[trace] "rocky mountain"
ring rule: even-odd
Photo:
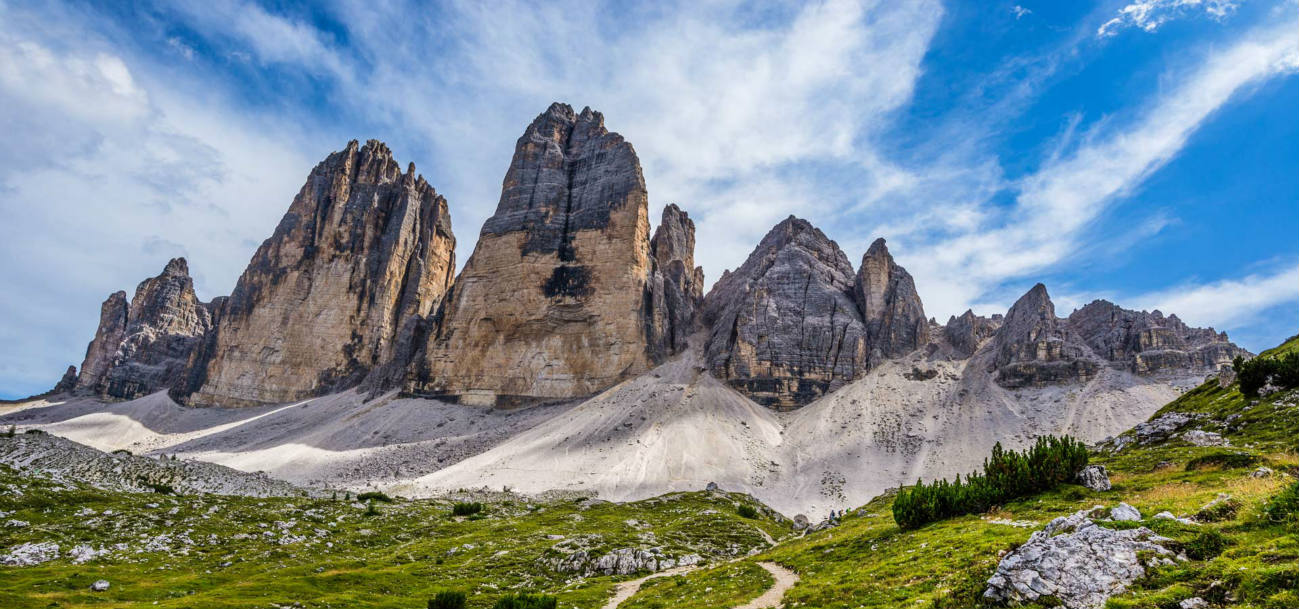
[[[982,342],[993,335],[1000,327],[1004,319],[1003,315],[997,314],[990,317],[978,316],[968,309],[960,316],[951,316],[943,329],[943,335],[958,357],[969,357],[977,350]]]
[[[854,379],[867,363],[867,331],[853,298],[854,272],[851,264],[836,243],[806,221],[791,216],[774,227],[735,272],[723,274],[704,300],[704,316],[711,329],[706,348],[706,362],[711,372],[757,402],[780,410],[800,407]]]
[[[684,215],[669,211],[657,250],[651,254],[647,191],[635,150],[621,136],[606,129],[602,115],[587,108],[578,113],[566,104],[554,104],[532,122],[517,142],[495,214],[483,225],[476,248],[457,279],[435,333],[431,331],[423,353],[415,361],[405,388],[413,393],[471,404],[507,406],[543,400],[588,396],[647,369],[671,352],[690,330],[687,303],[701,277],[693,267],[693,228]]]
[[[1087,351],[1080,339],[1066,321],[1056,317],[1054,306],[1043,284],[1038,283],[1012,305],[994,339],[996,381],[1005,387],[1041,386],[1054,383],[1085,381],[1095,376],[1099,364]]]
[[[675,204],[670,204],[663,209],[660,222],[650,243],[650,251],[653,268],[645,302],[649,307],[646,332],[652,361],[660,362],[668,356],[686,349],[689,337],[696,328],[703,299],[704,270],[694,265],[695,227],[688,215]]]
[[[1236,356],[1249,354],[1228,341],[1226,334],[1207,329],[1189,327],[1175,315],[1165,316],[1158,310],[1152,312],[1127,310],[1105,300],[1096,300],[1073,312],[1068,319],[1069,324],[1096,355],[1110,362],[1113,366],[1139,374],[1153,374],[1161,371],[1200,370],[1213,371],[1232,360]]]
[[[401,331],[434,311],[451,285],[455,268],[453,235],[446,201],[410,165],[404,173],[385,144],[372,140],[361,146],[354,140],[315,167],[272,236],[257,251],[225,305],[208,361],[202,366],[202,382],[189,400],[194,403],[238,406],[289,401],[356,385],[376,367],[393,358]]]
[[[161,274],[140,283],[129,303],[124,292],[115,292],[102,304],[99,328],[88,348],[74,389],[110,398],[130,399],[175,386],[185,380],[193,354],[213,328],[213,312],[220,304],[204,304],[196,296],[185,258],[175,258],[168,262]]]

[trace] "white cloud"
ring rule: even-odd
[[[1235,0],[1137,0],[1120,8],[1117,16],[1098,27],[1097,36],[1104,37],[1116,35],[1119,30],[1128,27],[1136,27],[1147,32],[1154,32],[1170,20],[1192,13],[1203,13],[1214,19],[1221,20],[1236,10],[1239,3]]]
[[[1033,12],[1029,9],[1019,5],[1014,5],[1011,9],[1012,14],[1014,15],[1017,20],[1022,18],[1032,13]]]
[[[1263,312],[1278,305],[1299,303],[1299,265],[1293,265],[1268,273],[1253,274],[1240,278],[1226,279],[1208,283],[1184,283],[1154,292],[1131,297],[1132,306],[1149,310],[1158,309],[1166,313],[1174,312],[1182,319],[1192,325],[1203,325],[1221,328],[1247,323]]]

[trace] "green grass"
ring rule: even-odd
[[[768,572],[752,562],[745,561],[724,564],[714,568],[696,571],[688,574],[662,577],[648,580],[638,593],[621,605],[619,609],[700,609],[735,606],[756,597],[775,583]]]
[[[248,607],[301,602],[304,607],[423,607],[441,590],[465,591],[468,607],[490,607],[500,598],[519,591],[557,596],[562,607],[601,607],[616,581],[633,577],[583,576],[552,571],[545,562],[560,544],[579,546],[595,556],[622,547],[660,546],[669,557],[696,552],[712,563],[730,559],[740,549],[767,547],[759,528],[776,538],[789,532],[788,526],[769,519],[749,520],[736,515],[735,503],[750,500],[740,495],[682,493],[626,504],[562,501],[548,503],[496,502],[477,520],[447,518],[451,502],[432,500],[400,501],[386,505],[377,515],[365,516],[365,507],[344,500],[133,494],[100,491],[71,482],[58,482],[0,467],[0,511],[12,512],[3,518],[30,522],[27,528],[0,527],[0,551],[26,542],[55,541],[65,554],[56,561],[33,567],[0,567],[0,607],[16,609],[44,607]],[[132,551],[78,565],[68,560],[67,550],[84,542],[100,548],[126,543]],[[186,536],[193,544],[174,541],[137,553],[151,538],[164,533]],[[88,585],[99,578],[112,582],[107,592],[91,592]],[[305,539],[280,546],[286,535],[300,536]]]

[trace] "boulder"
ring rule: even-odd
[[[558,102],[536,118],[518,140],[495,214],[483,225],[477,244],[443,310],[442,322],[426,341],[423,358],[417,358],[405,387],[411,392],[470,404],[507,406],[543,400],[586,397],[647,369],[684,343],[693,319],[693,297],[701,290],[702,272],[693,267],[693,226],[680,210],[666,209],[657,244],[651,249],[646,186],[634,148],[619,135],[606,129],[603,115],[588,108],[578,112]]]
[[[1006,603],[1027,603],[1052,598],[1068,609],[1102,608],[1110,597],[1120,593],[1146,574],[1146,568],[1155,564],[1171,564],[1175,554],[1161,544],[1171,541],[1144,527],[1126,530],[1115,530],[1098,526],[1091,519],[1092,510],[1087,510],[1055,519],[1042,530],[1034,533],[1026,543],[1002,558],[984,593],[986,599]]]
[[[704,319],[710,330],[705,357],[712,374],[761,404],[780,410],[796,409],[850,381],[867,368],[866,329],[853,296],[855,278],[851,264],[836,243],[806,221],[792,216],[773,227],[738,270],[722,275],[704,300]]]
[[[871,364],[908,354],[928,341],[928,322],[912,278],[908,272],[894,262],[884,239],[880,238],[874,241],[863,256],[852,288],[866,329],[866,340]]]
[[[1132,506],[1126,503],[1121,503],[1110,511],[1110,519],[1116,521],[1138,521],[1142,520],[1142,516],[1138,510]]]
[[[1254,478],[1264,478],[1272,476],[1275,471],[1270,468],[1264,466],[1260,466],[1249,475]]]
[[[193,403],[238,406],[291,401],[351,387],[361,382],[375,368],[397,356],[402,330],[434,312],[452,283],[455,268],[453,235],[446,201],[410,164],[404,174],[386,144],[372,139],[362,146],[354,140],[316,166],[272,235],[258,249],[223,308],[209,359],[191,385],[199,389],[188,400]]]
[[[97,592],[107,591],[110,587],[110,583],[106,580],[97,580],[91,584],[90,589]]]
[[[1077,478],[1080,484],[1091,490],[1101,492],[1111,490],[1112,486],[1105,467],[1100,465],[1088,465],[1078,473]]]
[[[793,530],[800,531],[807,529],[811,523],[807,516],[803,514],[796,514],[792,520]]]
[[[54,542],[27,542],[11,548],[8,553],[0,554],[0,565],[17,566],[34,566],[59,558],[59,545]]]
[[[1182,434],[1182,439],[1191,444],[1202,447],[1217,446],[1225,446],[1230,443],[1220,434],[1213,432],[1208,432],[1201,430],[1191,430]]]
[[[1181,601],[1178,605],[1179,609],[1208,609],[1210,606],[1208,602],[1202,598],[1198,597],[1193,597]]]

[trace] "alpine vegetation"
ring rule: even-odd
[[[909,489],[901,489],[893,505],[894,518],[901,528],[914,529],[928,523],[956,516],[986,511],[1007,501],[1052,488],[1073,478],[1088,463],[1088,453],[1085,444],[1068,436],[1060,438],[1046,436],[1038,438],[1034,446],[1023,452],[1004,450],[999,442],[994,446],[990,458],[985,460],[982,474],[970,473],[963,482],[959,475],[950,484],[945,478],[926,485],[922,480]]]

